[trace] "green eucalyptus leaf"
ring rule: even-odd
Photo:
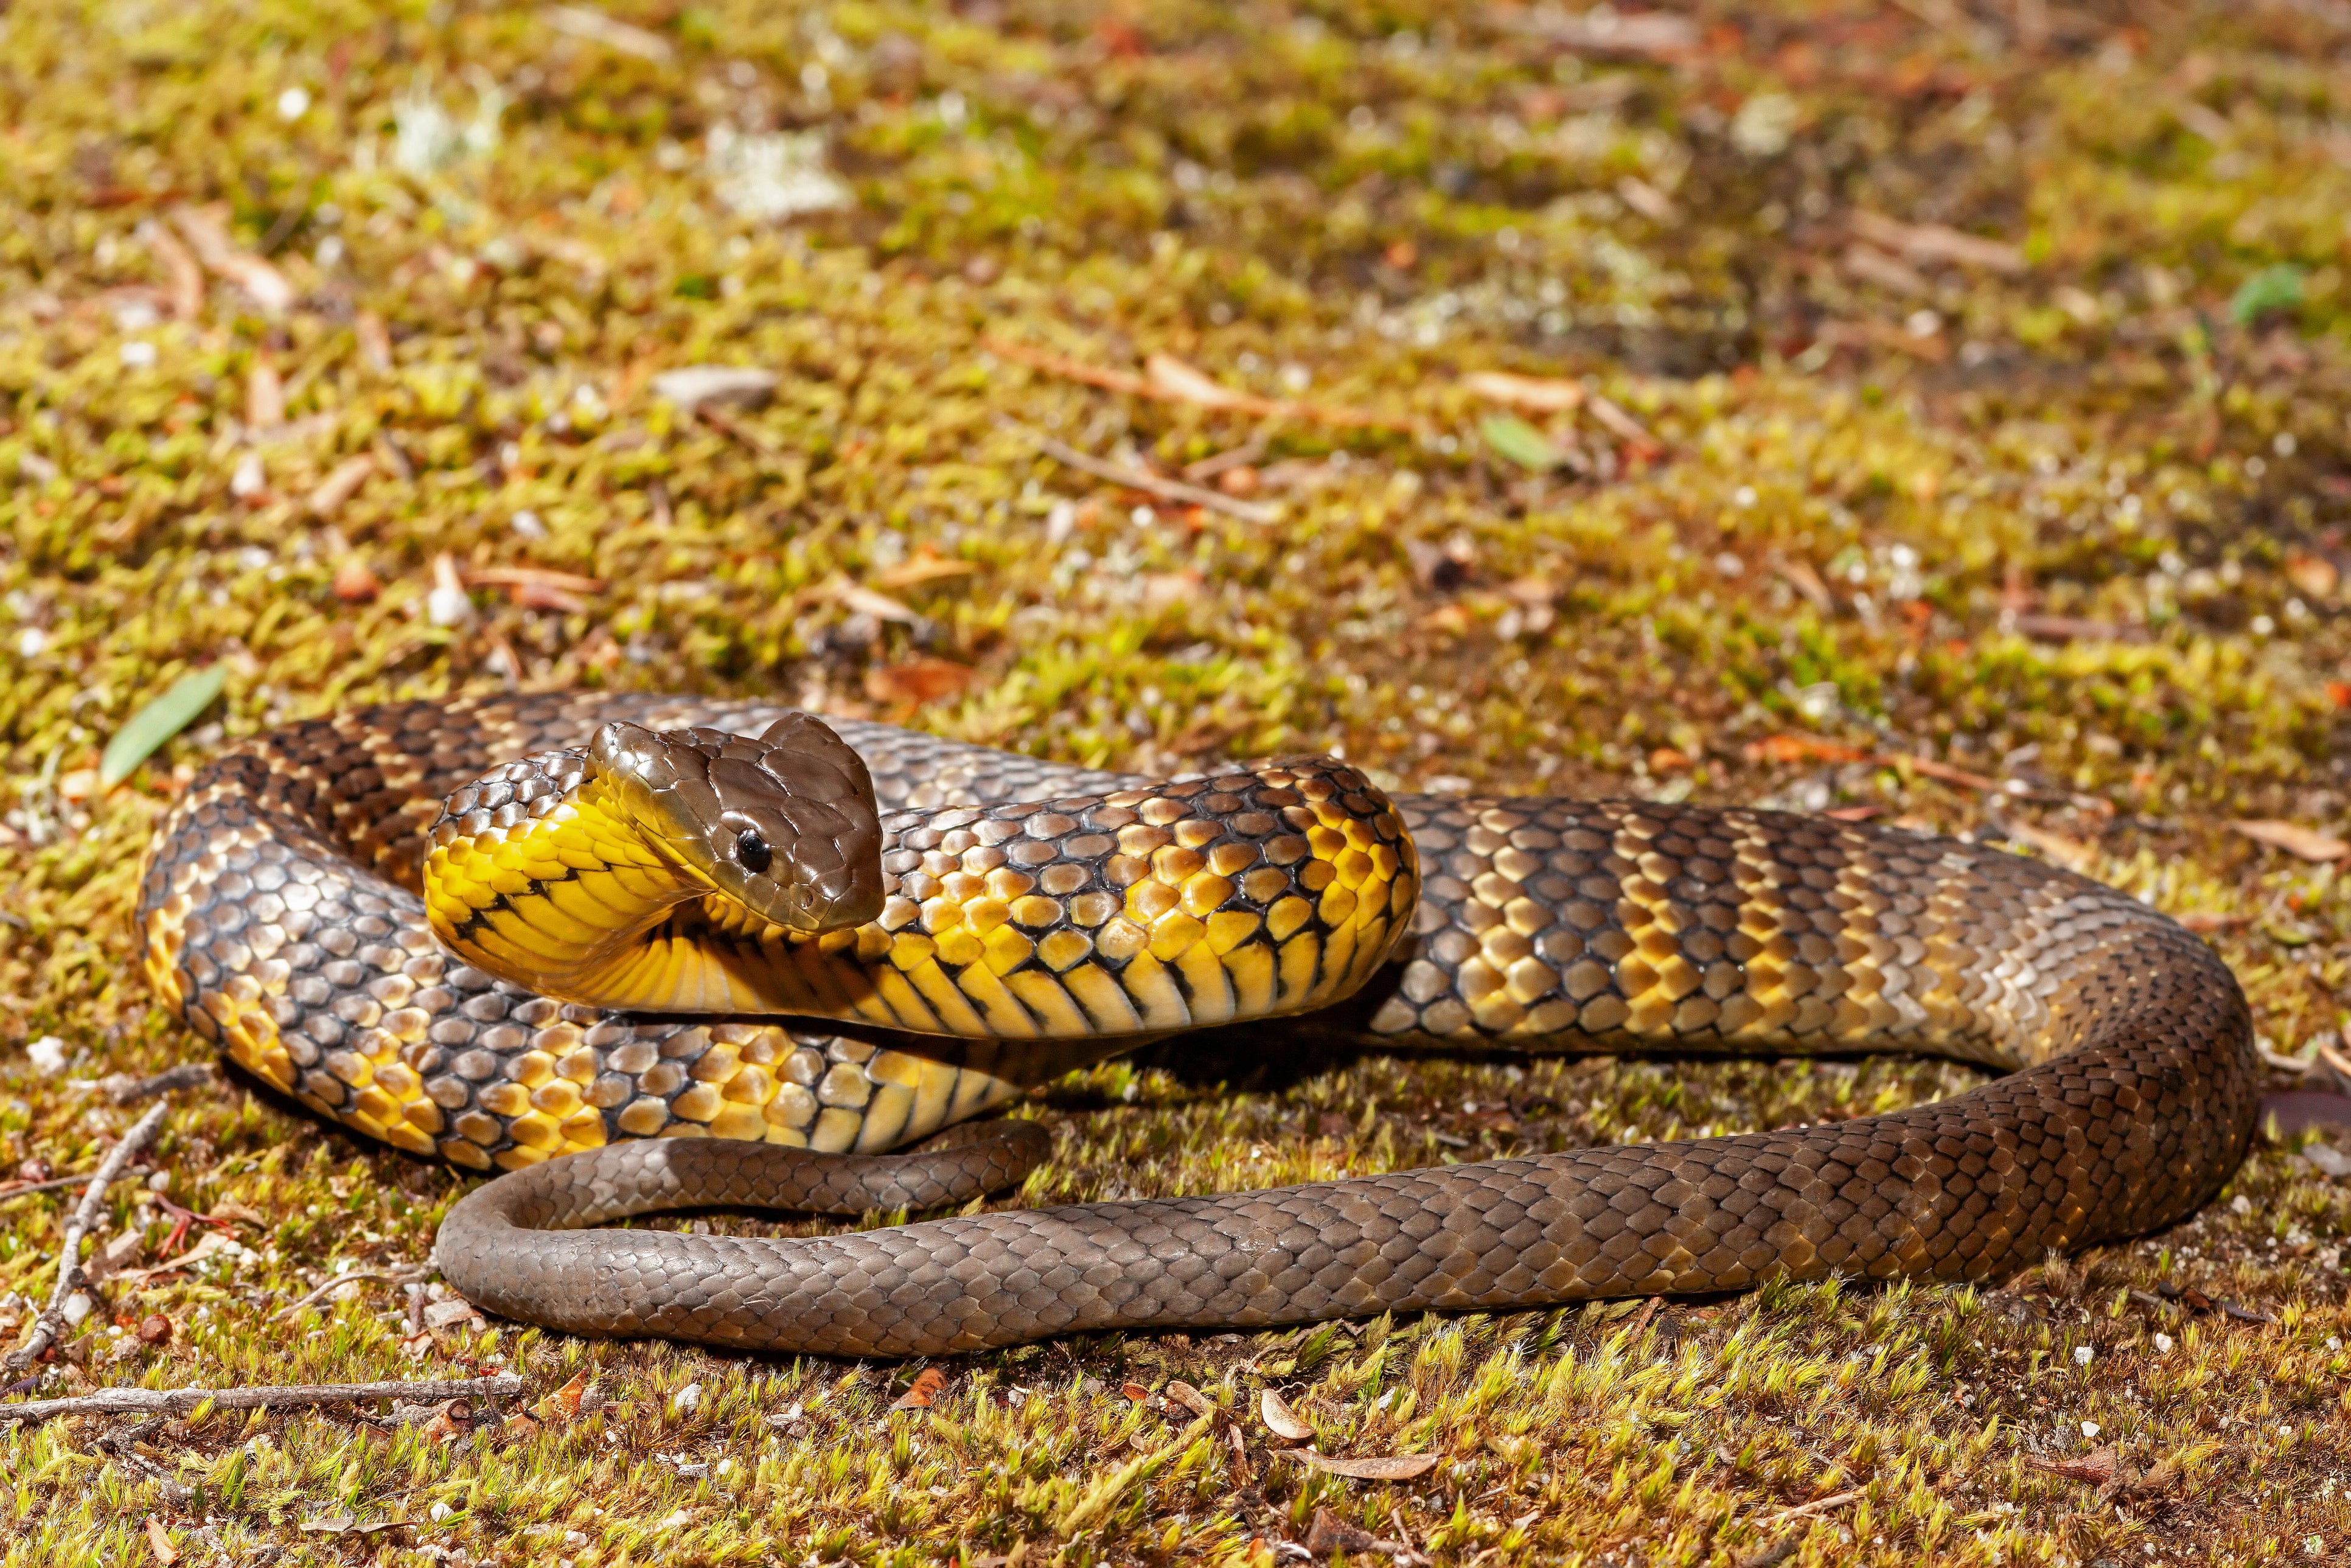
[[[2300,267],[2282,263],[2266,268],[2248,277],[2232,297],[2230,307],[2231,319],[2240,325],[2250,325],[2269,312],[2298,309],[2305,300],[2304,277]]]
[[[188,726],[220,695],[228,674],[225,666],[218,664],[183,675],[162,694],[144,705],[110,741],[102,755],[99,767],[100,787],[108,789],[126,779],[160,747]]]
[[[1489,447],[1498,455],[1523,467],[1540,472],[1557,467],[1562,460],[1562,455],[1542,434],[1522,419],[1509,415],[1494,415],[1482,420],[1479,431]]]

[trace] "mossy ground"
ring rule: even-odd
[[[220,737],[352,702],[519,684],[765,692],[1092,763],[1338,747],[1402,787],[1614,791],[1883,810],[2059,852],[2212,928],[2281,1054],[2335,1034],[2351,973],[2351,905],[2334,873],[2230,833],[2231,819],[2342,822],[2351,432],[2346,432],[2351,38],[2330,4],[1759,5],[1620,28],[1551,8],[1392,5],[643,5],[622,32],[560,8],[27,0],[0,13],[0,1124],[8,1159],[86,1170],[126,1121],[89,1084],[197,1051],[149,1002],[126,925],[141,846],[172,788]],[[548,1390],[589,1369],[609,1404],[527,1437],[313,1415],[172,1422],[110,1458],[91,1419],[0,1437],[4,1561],[846,1562],[1264,1562],[1323,1509],[1446,1563],[1919,1563],[2351,1562],[2344,1188],[2273,1145],[2193,1224],[2001,1289],[1803,1287],[1702,1304],[1358,1324],[1294,1333],[1081,1340],[956,1361],[928,1411],[887,1410],[915,1373],[466,1328],[413,1337],[393,1283],[272,1319],[338,1268],[414,1264],[459,1182],[254,1098],[177,1109],[155,1166],[177,1205],[245,1205],[244,1253],[109,1294],[42,1387],[378,1378],[504,1364]],[[1191,1192],[1900,1106],[1971,1081],[1949,1067],[1287,1059],[1272,1035],[1204,1065],[1173,1048],[1043,1094],[1059,1156],[1017,1201]],[[1164,352],[1256,393],[1380,410],[1404,428],[1341,428],[1135,397],[1016,365],[989,336],[1131,374]],[[1165,474],[1249,442],[1271,525],[1146,498],[1040,458],[1030,431]],[[1531,473],[1462,379],[1479,368],[1581,376],[1656,438],[1584,410],[1526,415],[1570,465]],[[177,673],[218,662],[227,695],[121,789],[95,789],[96,748]],[[1278,1454],[1254,1411],[1261,1385],[1283,1390],[1332,1454],[1441,1453],[1406,1484],[1313,1476]],[[652,373],[707,360],[778,371],[774,402],[713,426],[652,397]],[[65,1196],[0,1207],[0,1288],[43,1295]],[[179,204],[220,204],[229,247],[268,256],[290,299],[231,254],[194,286],[171,269]],[[592,578],[475,587],[470,622],[427,613],[436,559]],[[1973,788],[1765,737],[1786,733],[2019,782],[1997,821]],[[2118,1495],[2044,1469],[2110,1444],[2177,1487]],[[849,203],[782,222],[749,209],[826,188],[774,134],[807,130]],[[1182,1378],[1242,1417],[1230,1439],[1122,1392]],[[111,1216],[155,1260],[173,1215],[125,1186]],[[2230,1299],[2273,1325],[2159,1304],[2165,1282]],[[1967,254],[1870,214],[2001,241]],[[372,452],[355,494],[319,504],[327,476]]]

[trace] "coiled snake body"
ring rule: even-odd
[[[1343,763],[1296,758],[1155,784],[856,722],[824,727],[769,705],[590,693],[391,705],[291,727],[243,744],[205,768],[159,831],[139,915],[157,991],[244,1067],[370,1137],[504,1176],[454,1207],[435,1247],[445,1277],[477,1303],[559,1328],[842,1354],[933,1354],[1097,1329],[1260,1325],[1391,1310],[1516,1307],[1613,1295],[1740,1290],[1776,1275],[1978,1278],[2183,1218],[2220,1188],[2246,1150],[2257,1103],[2248,1010],[2232,976],[2199,940],[2123,894],[2065,872],[1951,841],[1772,812],[1569,800],[1384,797]],[[1769,1133],[1487,1162],[1251,1193],[983,1214],[818,1239],[784,1240],[575,1228],[666,1207],[738,1203],[836,1212],[945,1204],[1003,1186],[1040,1155],[1042,1134],[1018,1120],[932,1136],[1081,1063],[1186,1028],[1289,1014],[1368,1045],[1781,1054],[1919,1051],[2010,1070],[1980,1089],[1902,1113]]]

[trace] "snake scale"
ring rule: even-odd
[[[240,744],[205,767],[159,829],[138,916],[157,992],[244,1068],[368,1137],[501,1176],[455,1205],[435,1246],[445,1278],[486,1308],[564,1329],[848,1354],[936,1354],[1091,1330],[1274,1324],[1393,1310],[1519,1307],[1615,1295],[1732,1291],[1777,1276],[1977,1279],[2182,1218],[2215,1194],[2247,1150],[2258,1103],[2249,1014],[2234,977],[2202,942],[2125,894],[2061,870],[1951,840],[1770,811],[1555,799],[1386,798],[1343,762],[1290,758],[1159,781],[1060,766],[861,721],[822,726],[762,703],[576,693],[392,704],[292,726]],[[1726,1137],[1579,1150],[1245,1193],[978,1214],[800,1240],[580,1228],[667,1207],[737,1203],[837,1212],[953,1203],[1012,1182],[1046,1151],[1034,1123],[963,1123],[1075,1066],[1188,1028],[1289,1014],[1317,1033],[1382,1047],[1777,1055],[1923,1051],[2005,1070],[1972,1092],[1896,1113]]]

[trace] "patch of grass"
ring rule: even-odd
[[[28,4],[0,14],[0,1126],[8,1161],[86,1170],[129,1120],[89,1086],[200,1049],[149,1006],[126,925],[141,849],[169,796],[223,738],[359,701],[523,685],[767,693],[1075,760],[1151,769],[1268,750],[1340,748],[1393,787],[1591,792],[1857,808],[1986,837],[2014,831],[2170,910],[2210,917],[2273,1051],[2304,1058],[2344,1022],[2351,917],[2338,877],[2229,833],[2231,818],[2340,829],[2345,801],[2346,464],[2341,44],[2315,11],[2189,5],[2152,34],[2105,6],[1715,12],[1647,58],[1548,8],[859,4],[622,8],[628,33],[536,8]],[[118,1186],[110,1223],[152,1264],[183,1207],[257,1215],[184,1275],[116,1282],[45,1374],[43,1391],[521,1371],[541,1394],[587,1372],[605,1402],[538,1429],[322,1413],[174,1420],[110,1455],[92,1419],[0,1437],[0,1563],[138,1559],[152,1521],[188,1561],[277,1561],[1268,1563],[1322,1511],[1448,1564],[1738,1563],[1792,1542],[1798,1564],[2334,1561],[2351,1553],[2343,1243],[2351,1194],[2287,1147],[2263,1146],[2211,1210],[2170,1233],[1984,1288],[1804,1286],[1717,1301],[1061,1343],[956,1361],[928,1409],[891,1411],[917,1369],[747,1358],[458,1323],[415,1333],[404,1291],[460,1181],[240,1093],[176,1111],[149,1191]],[[1142,1197],[1865,1113],[1958,1092],[1975,1075],[1946,1064],[1358,1060],[1270,1036],[1165,1045],[1041,1093],[1058,1156],[1014,1202]],[[1104,392],[992,352],[990,337],[1131,375],[1165,352],[1258,397],[1374,409],[1394,425],[1343,427]],[[1124,492],[1040,457],[1025,428],[1164,473],[1260,441],[1225,485],[1280,511],[1269,526]],[[112,791],[99,750],[145,703],[198,668],[226,669],[223,697]],[[1273,1386],[1337,1455],[1440,1454],[1417,1480],[1353,1482],[1285,1458],[1255,1412]],[[0,1205],[0,1291],[21,1331],[71,1194]],[[694,419],[652,394],[654,372],[705,361],[777,371],[773,401]],[[1468,371],[1579,376],[1609,407],[1502,410],[1464,386]],[[1777,732],[2017,781],[2005,810],[1914,770],[1754,745]],[[603,586],[477,587],[456,625],[429,612],[438,556],[455,572],[535,567]],[[2106,1447],[2172,1487],[2109,1492],[2055,1470]],[[214,206],[227,260],[189,280],[188,204]],[[272,1315],[346,1267],[408,1276],[359,1281],[287,1323]],[[1202,1427],[1177,1379],[1238,1419]],[[1493,452],[1498,415],[1541,465]]]

